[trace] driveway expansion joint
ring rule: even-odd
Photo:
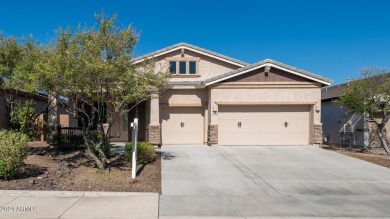
[[[216,148],[216,151],[233,165],[240,171],[249,179],[265,192],[269,195],[270,195],[276,192],[278,194],[283,195],[285,194],[283,194],[277,190],[271,185],[248,168],[241,162],[232,156],[224,150],[221,148]],[[264,189],[262,185],[261,184],[260,186],[258,181],[265,183],[263,184],[270,188],[268,188]]]

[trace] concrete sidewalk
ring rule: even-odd
[[[139,218],[143,219],[158,218],[159,193],[132,193],[110,192],[79,192],[47,191],[28,191],[0,190],[0,218],[8,219],[17,218],[59,218],[63,219],[84,218]]]

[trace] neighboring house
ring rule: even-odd
[[[327,139],[327,143],[338,145],[343,144],[345,139],[342,135],[343,132],[348,132],[353,131],[354,139],[352,139],[351,144],[362,147],[367,147],[373,144],[379,144],[375,131],[375,125],[368,122],[367,115],[360,113],[348,113],[348,109],[346,107],[335,104],[334,101],[342,95],[342,90],[346,85],[347,87],[349,82],[333,86],[322,88],[321,93],[321,99],[322,105],[321,109],[322,113],[321,114],[323,126],[323,134]],[[374,115],[374,119],[379,119],[381,115]],[[386,129],[390,130],[390,123],[386,124]],[[389,140],[390,137],[390,131],[386,134]]]
[[[18,91],[17,94],[17,100],[22,102],[23,103],[27,100],[32,100],[33,102],[32,106],[37,112],[45,110],[47,106],[47,98],[48,97],[43,94],[34,94],[22,91]],[[3,100],[0,100],[0,129],[5,129],[9,128],[10,125],[8,120],[6,117],[6,112],[5,107],[3,104]],[[45,132],[43,128],[42,126],[42,128],[41,135],[36,137],[38,138],[34,140],[37,140],[44,141],[45,139]],[[39,119],[43,120],[46,118],[42,115]]]
[[[17,100],[21,101],[23,103],[27,100],[31,100],[33,101],[32,106],[35,110],[37,112],[45,112],[41,114],[39,119],[45,123],[43,124],[47,124],[47,119],[48,101],[48,97],[47,95],[43,93],[39,93],[35,94],[27,92],[22,91],[18,91],[17,94]],[[2,100],[0,100],[0,129],[8,129],[10,125],[8,120],[6,117],[6,111],[4,106]],[[32,140],[41,141],[46,141],[46,131],[44,127],[42,127],[40,136],[37,136],[37,138]],[[60,106],[58,106],[58,112],[62,118],[62,116],[64,116],[68,117],[64,107]],[[64,119],[59,118],[59,122],[68,122]]]
[[[148,54],[132,60],[138,65],[147,59],[153,59],[156,64],[156,70],[169,70],[172,75],[168,89],[158,98],[154,98],[142,103],[128,114],[120,117],[112,127],[113,141],[127,141],[131,140],[130,131],[130,126],[135,114],[138,114],[140,129],[138,139],[147,140],[156,145],[167,144],[198,144],[221,145],[305,145],[322,143],[321,104],[321,87],[330,85],[332,80],[268,59],[251,65],[235,59],[201,48],[185,43],[180,43]]]

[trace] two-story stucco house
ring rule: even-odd
[[[139,125],[138,140],[147,140],[156,145],[167,144],[198,144],[221,145],[298,145],[317,144],[322,142],[321,103],[321,87],[330,85],[332,80],[284,64],[273,60],[267,59],[254,64],[250,64],[195,46],[185,43],[180,43],[133,59],[135,64],[140,64],[147,59],[153,59],[156,64],[156,70],[160,71],[163,67],[172,74],[168,89],[157,99],[152,99],[139,104],[137,108],[121,116],[112,127],[112,134],[119,137],[111,139],[115,141],[131,141],[130,123],[136,114],[139,119]],[[63,127],[72,126],[77,126],[77,121],[73,121],[68,115],[60,115],[60,122]]]
[[[170,79],[169,88],[157,99],[152,99],[141,104],[138,108],[138,115],[140,123],[139,139],[148,140],[156,145],[167,144],[198,144],[221,145],[301,145],[314,144],[322,142],[321,106],[321,87],[331,85],[331,80],[281,63],[273,60],[267,59],[254,64],[248,64],[238,60],[201,48],[185,43],[181,43],[147,54],[133,60],[136,64],[142,62],[146,59],[154,59],[157,68],[168,68],[173,77]],[[113,132],[121,133],[121,138],[113,139],[119,141],[126,141],[130,139],[129,125],[132,115],[122,117],[113,128]]]

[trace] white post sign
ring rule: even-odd
[[[133,123],[131,123],[132,131],[132,177],[133,179],[136,178],[136,170],[137,152],[137,144],[138,126],[138,120],[139,119],[135,118]]]

